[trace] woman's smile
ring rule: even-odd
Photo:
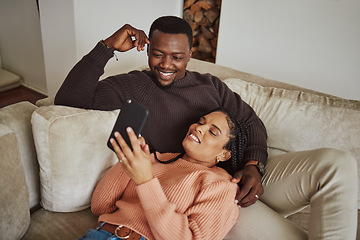
[[[195,133],[196,132],[191,131],[193,132],[190,132],[190,134],[188,136],[190,139],[197,143],[201,143],[201,142]]]

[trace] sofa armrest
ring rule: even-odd
[[[0,166],[0,177],[1,175],[0,186],[1,191],[0,198],[0,227],[1,239],[20,239],[26,232],[30,224],[29,198],[29,194],[25,178],[24,169],[20,159],[19,146],[15,133],[7,125],[0,124],[0,153],[1,157]]]
[[[24,167],[25,172],[26,182],[28,186],[30,194],[29,199],[31,209],[39,205],[40,200],[39,183],[39,168],[35,150],[30,120],[32,113],[38,108],[30,102],[20,102],[15,104],[4,107],[0,109],[0,124],[3,124],[9,127],[15,133],[19,146],[19,150],[21,161]]]

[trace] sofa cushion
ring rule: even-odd
[[[95,229],[98,224],[97,217],[91,213],[90,207],[81,211],[73,212],[69,213],[69,212],[64,213],[62,212],[53,212],[47,211],[42,208],[32,214],[31,215],[31,224],[25,236],[20,240],[45,240],[49,239],[54,240],[74,240],[84,236],[86,232],[90,229]]]
[[[7,125],[0,124],[0,151],[1,155],[0,168],[0,174],[1,178],[0,185],[1,192],[0,197],[0,227],[1,239],[20,239],[26,232],[30,224],[29,197],[28,189],[26,183],[24,169],[21,161],[18,142],[15,134]]]
[[[41,195],[41,205],[47,210],[59,212],[69,212],[81,210],[90,206],[90,201],[92,192],[96,185],[107,169],[109,169],[116,161],[116,155],[107,147],[106,143],[116,119],[118,111],[109,112],[105,111],[86,110],[62,106],[47,106],[39,107],[34,113],[31,120],[34,134],[34,139],[40,167]]]
[[[30,208],[34,207],[38,205],[40,201],[39,180],[39,168],[37,160],[33,138],[31,125],[30,121],[32,113],[37,107],[29,102],[20,102],[0,109],[0,124],[6,125],[15,132],[17,140],[19,144],[19,148],[21,160],[24,167],[26,180],[29,190],[29,196]]]
[[[250,83],[237,79],[230,78],[224,81],[233,91],[238,93],[246,103],[252,106],[267,128],[268,134],[268,138],[269,156],[284,152],[288,152],[305,150],[326,147],[334,148],[349,152],[354,156],[357,161],[359,170],[360,162],[360,101],[350,100],[321,96],[316,94],[270,87],[263,87],[254,83]]]

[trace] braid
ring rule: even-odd
[[[229,142],[230,148],[232,155],[230,159],[229,159],[231,163],[231,169],[232,175],[241,169],[244,163],[244,160],[245,148],[247,144],[248,140],[249,132],[248,134],[248,129],[244,123],[243,122],[239,122],[236,118],[232,120],[236,122],[235,125],[235,139],[230,138]]]
[[[216,109],[224,113],[228,116],[228,123],[230,130],[230,134],[228,143],[226,144],[224,148],[231,151],[231,158],[227,161],[219,163],[216,165],[224,169],[231,175],[233,175],[243,167],[244,163],[244,159],[245,149],[248,143],[249,135],[248,129],[245,123],[239,120],[223,108]]]

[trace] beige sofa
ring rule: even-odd
[[[89,210],[91,194],[95,186],[104,174],[116,161],[114,154],[107,148],[106,141],[119,111],[102,111],[86,110],[52,105],[52,99],[48,99],[37,101],[37,106],[25,101],[0,109],[0,185],[1,189],[0,202],[0,239],[62,239],[76,239],[97,224],[97,219]],[[211,73],[219,77],[227,83],[229,87],[240,94],[244,100],[252,106],[266,125],[268,132],[269,156],[287,152],[324,147],[330,147],[350,152],[360,164],[360,102],[343,99],[256,76],[217,65],[192,59],[187,69]],[[307,218],[310,208],[287,218],[307,229]]]

